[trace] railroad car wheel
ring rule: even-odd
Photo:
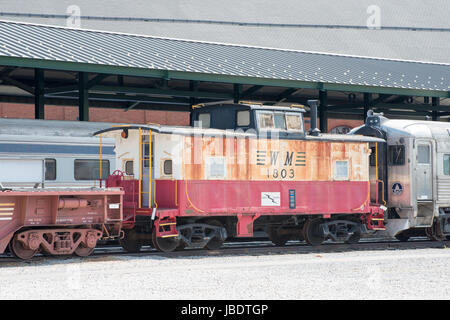
[[[278,231],[278,228],[270,228],[267,233],[270,241],[277,246],[284,246],[289,239],[289,236],[287,235],[280,235]]]
[[[402,242],[404,242],[408,241],[410,237],[404,232],[402,232],[396,235],[395,236],[396,239]]]
[[[184,242],[180,241],[180,244],[177,246],[175,250],[178,251],[184,250],[186,248],[186,244]]]
[[[359,232],[354,232],[345,243],[350,244],[355,244],[359,242],[361,237],[361,233]]]
[[[20,259],[27,260],[32,258],[38,251],[38,249],[35,250],[27,249],[24,247],[22,242],[17,239],[18,235],[15,235],[9,244],[9,249],[12,254],[16,257]]]
[[[223,245],[224,241],[217,237],[215,237],[212,239],[207,243],[205,247],[210,250],[216,250],[220,248]],[[207,220],[206,223],[207,224],[214,226],[221,227],[223,227],[222,223],[220,221],[216,220]]]
[[[179,246],[180,242],[179,240],[173,237],[164,238],[158,237],[156,235],[156,230],[154,227],[152,234],[152,239],[154,247],[158,250],[164,252],[171,252],[173,251]]]
[[[129,229],[131,230],[124,230],[124,237],[123,239],[119,239],[119,242],[123,249],[131,253],[139,253],[142,246],[142,242],[139,238],[137,232],[133,229]]]
[[[90,255],[94,250],[94,248],[84,247],[79,246],[76,250],[75,248],[74,254],[80,257],[86,257]]]
[[[323,233],[320,228],[320,224],[322,223],[322,219],[318,218],[314,218],[316,219],[310,219],[306,221],[304,225],[303,232],[306,242],[311,245],[320,245],[325,239]]]

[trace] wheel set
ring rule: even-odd
[[[193,224],[196,228],[203,227],[203,238],[207,238],[200,241],[190,241],[191,237],[182,236],[180,233],[176,235],[172,235],[158,236],[155,228],[154,227],[150,235],[146,233],[139,233],[134,229],[124,230],[124,234],[123,238],[119,240],[120,244],[127,252],[134,253],[139,252],[146,241],[151,235],[151,242],[153,247],[159,251],[164,252],[171,252],[177,250],[182,250],[187,247],[204,248],[210,250],[217,250],[222,246],[225,240],[226,239],[219,234],[213,232],[219,228],[223,228],[223,224],[219,220],[213,219],[206,219],[201,223]],[[182,225],[180,229],[182,230],[186,227]],[[192,232],[190,232],[190,236],[192,236]]]

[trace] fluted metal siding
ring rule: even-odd
[[[438,190],[438,201],[450,201],[450,180],[446,180],[438,179],[438,184],[437,182]]]
[[[39,59],[50,61],[75,62],[101,65],[120,66],[159,70],[177,71],[286,80],[296,80],[314,82],[344,84],[441,91],[449,91],[450,65],[400,61],[372,58],[358,57],[275,49],[162,38],[95,31],[0,21],[0,56]]]

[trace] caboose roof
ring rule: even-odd
[[[95,132],[94,135],[104,134],[109,132],[120,131],[125,129],[132,130],[150,130],[155,133],[164,134],[190,135],[209,136],[219,136],[251,138],[263,138],[263,136],[258,136],[256,132],[252,131],[246,132],[231,130],[227,130],[206,128],[179,126],[168,126],[152,124],[144,125],[135,124],[131,125],[126,125],[116,126]],[[382,139],[358,135],[350,135],[328,134],[321,134],[318,136],[310,136],[308,135],[303,138],[299,138],[297,134],[294,139],[301,140],[319,140],[326,141],[371,142],[386,142]],[[283,137],[282,140],[291,139],[288,137]]]

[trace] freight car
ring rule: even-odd
[[[16,188],[0,190],[0,253],[4,253],[7,247],[13,255],[21,259],[31,259],[38,251],[50,255],[65,255],[74,253],[79,256],[86,256],[92,253],[98,240],[118,238],[121,234],[122,212],[122,199],[123,191],[117,189],[79,188],[75,189],[65,188]]]
[[[93,132],[110,127],[112,123],[47,120],[15,119],[1,118],[0,123],[0,182],[5,187],[19,185],[23,187],[34,186],[26,183],[36,173],[34,160],[39,159],[45,161],[45,177],[43,181],[46,187],[94,187],[101,176],[105,177],[109,175],[115,167],[114,140],[110,139],[101,139],[91,136]],[[99,151],[100,143],[103,143],[102,154],[102,163],[99,162]]]
[[[303,109],[294,107],[259,106],[242,104],[216,105],[196,109],[191,115],[192,127],[179,127],[152,125],[126,125],[98,131],[96,135],[115,138],[116,163],[128,162],[130,170],[126,172],[117,169],[106,181],[107,187],[121,187],[125,192],[123,201],[125,237],[120,241],[126,250],[136,252],[145,243],[151,240],[156,248],[162,251],[170,251],[184,247],[192,247],[214,249],[220,247],[227,237],[252,237],[254,228],[263,228],[275,244],[282,245],[289,239],[305,239],[310,245],[317,245],[328,239],[353,243],[359,240],[361,233],[384,229],[384,206],[377,191],[371,197],[371,185],[379,185],[378,177],[369,171],[369,156],[372,148],[384,143],[383,139],[359,136],[320,134],[316,127],[317,101],[311,101],[312,128],[308,135],[304,129]]]
[[[107,123],[84,123],[71,121],[34,120],[22,119],[0,119],[0,253],[4,253],[7,249],[15,256],[22,259],[29,259],[39,252],[50,255],[74,254],[87,257],[92,252],[98,240],[118,238],[121,234],[122,212],[122,191],[118,189],[94,188],[100,178],[108,176],[115,165],[114,141],[91,136],[93,131],[111,126]],[[98,154],[102,144],[102,154]]]
[[[387,235],[405,241],[410,237],[424,232],[430,239],[437,240],[450,239],[450,123],[446,122],[406,120],[393,120],[369,111],[365,125],[354,129],[349,133],[376,137],[384,139],[388,142],[379,151],[378,168],[380,176],[385,182],[384,194],[388,209],[386,231]]]

